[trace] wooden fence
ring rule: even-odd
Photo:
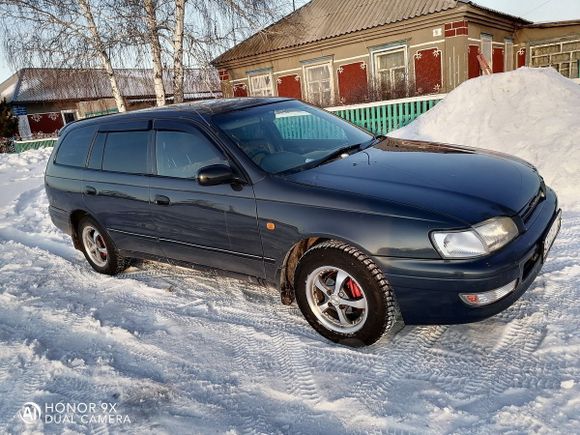
[[[42,139],[33,140],[17,141],[14,142],[14,152],[18,153],[29,150],[50,147],[54,146],[57,140],[56,138],[44,138]]]
[[[385,101],[359,105],[334,107],[325,109],[343,118],[376,134],[386,134],[409,124],[419,116],[432,108],[446,96],[446,94],[444,94]]]

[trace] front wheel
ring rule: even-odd
[[[314,246],[303,255],[297,268],[295,285],[297,302],[303,314],[312,327],[325,337],[335,342],[350,346],[362,346],[374,343],[395,324],[396,306],[392,290],[382,272],[371,259],[359,250],[347,244],[335,241],[330,241]]]

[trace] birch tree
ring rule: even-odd
[[[211,60],[241,39],[264,28],[267,24],[289,12],[292,7],[288,0],[0,0],[0,36],[8,59],[15,69],[26,67],[60,67],[90,70],[99,67],[106,73],[119,112],[126,110],[116,68],[127,67],[150,69],[157,106],[165,105],[167,94],[173,93],[175,103],[183,102],[186,83],[190,86],[202,81],[210,88],[217,83],[216,73],[211,64]],[[165,77],[172,77],[170,89],[166,87]],[[191,74],[191,68],[203,70]]]
[[[174,103],[182,103],[184,100],[184,78],[183,57],[184,41],[185,7],[185,0],[175,0],[175,23],[173,33],[173,81]]]
[[[144,3],[149,39],[149,43],[151,51],[153,68],[153,75],[154,87],[156,98],[156,106],[165,106],[166,102],[166,96],[163,78],[164,74],[162,60],[161,44],[160,44],[158,23],[156,15],[156,5],[154,0],[145,0]]]
[[[87,23],[89,33],[92,38],[94,51],[96,51],[106,72],[111,84],[111,90],[119,112],[125,112],[126,110],[124,100],[119,87],[117,81],[111,62],[104,43],[97,27],[91,7],[88,0],[78,0],[83,15]]]
[[[8,60],[16,69],[26,67],[102,68],[106,73],[117,108],[121,112],[126,110],[125,105],[113,66],[112,54],[120,55],[118,50],[119,42],[115,37],[109,11],[100,7],[99,0],[0,0],[0,23],[2,30],[0,35]]]

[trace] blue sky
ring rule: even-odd
[[[476,0],[476,3],[481,5],[525,18],[535,22],[542,21],[550,21],[576,19],[580,19],[580,0]],[[0,83],[8,78],[13,72],[6,64],[1,47],[0,47]],[[304,0],[296,0],[297,5],[301,5],[307,2]]]

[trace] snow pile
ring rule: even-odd
[[[580,86],[551,69],[539,69],[523,68],[513,72],[481,77],[464,83],[446,97],[441,103],[411,124],[393,133],[392,136],[411,139],[429,140],[489,149],[515,155],[534,164],[550,186],[556,190],[564,208],[580,209]]]
[[[52,152],[52,148],[46,148],[44,149],[27,151],[20,154],[0,154],[0,210],[28,189],[43,184],[44,172],[48,158]]]

